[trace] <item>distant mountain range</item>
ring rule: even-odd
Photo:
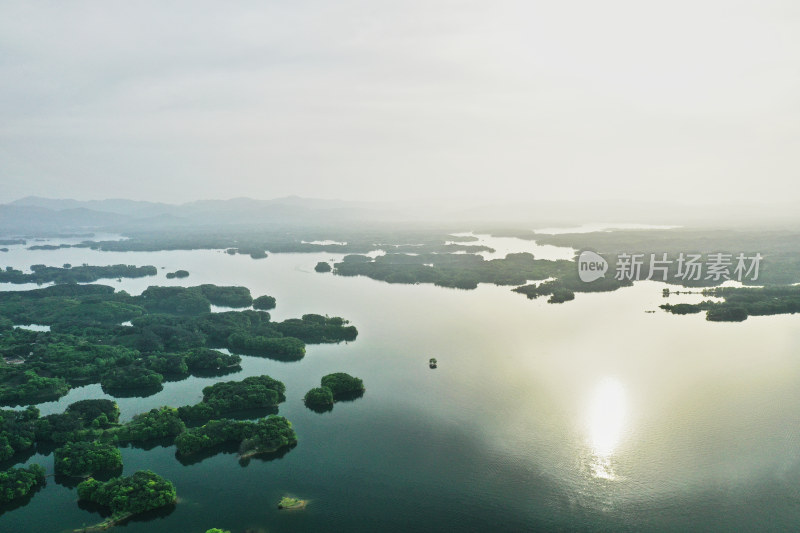
[[[635,223],[691,226],[796,228],[800,217],[794,205],[788,202],[765,205],[728,205],[714,209],[696,205],[670,205],[659,203],[594,202],[579,204],[571,202],[549,202],[543,199],[506,204],[465,206],[449,199],[429,200],[423,203],[364,202],[302,198],[295,196],[266,200],[239,198],[224,200],[208,200],[177,204],[117,199],[83,201],[70,199],[54,199],[30,196],[0,206],[0,236],[101,232],[163,231],[185,229],[208,231],[223,227],[269,228],[324,227],[362,228],[377,224],[430,225],[472,229],[513,228],[518,229],[557,226],[572,226],[588,223]]]
[[[243,225],[315,225],[346,221],[391,219],[396,210],[387,204],[299,198],[294,196],[269,200],[256,200],[248,198],[197,201],[181,204],[174,204],[116,199],[83,201],[70,199],[54,199],[30,196],[0,206],[0,233],[4,234],[91,231],[118,231],[196,226]]]

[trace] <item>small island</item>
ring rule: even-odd
[[[175,440],[178,456],[187,456],[231,442],[240,442],[239,451],[240,458],[247,458],[260,454],[272,453],[286,447],[294,446],[297,442],[297,436],[290,423],[285,417],[271,415],[254,422],[224,419],[210,421],[202,426],[189,429],[178,435]]]
[[[340,372],[326,375],[322,378],[320,387],[313,388],[308,391],[304,397],[304,403],[308,408],[317,412],[323,412],[331,410],[335,402],[353,400],[361,397],[365,390],[362,380],[345,373]]]
[[[276,300],[273,296],[264,295],[258,297],[253,300],[253,308],[257,310],[270,310],[276,308]]]
[[[13,468],[4,471],[0,471],[0,504],[4,504],[28,495],[45,484],[45,469],[41,466],[37,464],[33,464],[26,468]]]
[[[73,267],[69,264],[65,264],[61,267],[55,267],[38,264],[30,267],[31,273],[27,274],[8,266],[5,270],[0,270],[0,282],[17,284],[28,283],[84,283],[96,281],[100,279],[137,278],[157,275],[157,267],[150,265],[144,266],[124,265],[96,266],[84,265]]]
[[[79,500],[89,501],[108,508],[112,511],[112,516],[90,529],[99,530],[108,528],[135,515],[151,510],[175,504],[177,500],[177,494],[174,485],[168,480],[149,470],[139,470],[131,476],[114,478],[107,482],[102,482],[91,478],[79,484],[77,488]]]
[[[132,420],[118,428],[114,428],[111,434],[112,438],[121,443],[150,441],[151,440],[173,438],[185,431],[186,427],[178,414],[178,409],[172,407],[164,406],[163,407],[138,414],[133,416]]]
[[[320,273],[331,272],[332,268],[328,262],[318,262],[315,267],[315,271]]]
[[[283,496],[278,504],[278,508],[284,510],[296,510],[303,509],[307,506],[307,501],[293,497]]]
[[[178,271],[166,273],[166,278],[169,279],[174,279],[176,278],[180,279],[185,278],[190,276],[189,272],[185,270],[176,270]]]
[[[706,320],[714,322],[740,322],[746,320],[748,316],[762,316],[795,313],[800,312],[800,286],[791,285],[789,286],[767,286],[758,288],[742,287],[721,287],[705,289],[701,292],[705,296],[710,296],[725,299],[721,302],[705,301],[695,304],[664,304],[659,307],[668,312],[681,315],[698,313],[706,310]]]
[[[274,407],[285,400],[285,384],[266,375],[248,377],[241,381],[220,382],[203,388],[203,400],[198,404],[183,406],[177,409],[180,417],[183,421],[202,421],[222,416],[233,412],[242,410]]]
[[[432,370],[433,369],[437,368],[438,364],[438,362],[436,358],[430,358],[429,361],[429,366]]]
[[[304,402],[308,407],[316,409],[325,409],[333,406],[334,400],[332,391],[326,387],[317,387],[309,390],[304,397]]]
[[[338,401],[345,399],[349,399],[355,396],[360,396],[366,390],[361,379],[342,372],[325,375],[321,380],[321,386],[330,389],[333,395],[334,400]]]

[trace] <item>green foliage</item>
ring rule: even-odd
[[[172,279],[179,278],[179,279],[188,277],[190,275],[188,271],[184,270],[176,270],[178,271],[166,273],[166,278],[168,279]]]
[[[310,344],[327,343],[332,343],[355,340],[357,333],[355,326],[348,326],[346,321],[339,317],[329,317],[316,314],[306,314],[300,319],[288,319],[275,325],[276,329],[285,337],[293,337]]]
[[[283,417],[273,415],[256,421],[240,421],[224,419],[211,421],[200,427],[192,428],[179,435],[175,441],[178,453],[182,455],[190,455],[206,449],[218,446],[227,442],[240,442],[240,453],[255,453],[275,451],[283,447],[296,444],[297,438],[290,422]]]
[[[304,399],[305,404],[310,407],[321,407],[332,406],[334,403],[334,398],[331,389],[323,386],[323,387],[312,388],[305,394]]]
[[[679,303],[681,304],[666,304],[659,306],[663,309],[674,314],[684,315],[685,314],[693,314],[701,312],[702,308],[698,305],[694,304]]]
[[[674,314],[682,314],[695,313],[706,310],[706,319],[710,321],[744,321],[749,315],[758,316],[781,314],[791,314],[800,312],[800,286],[770,286],[758,288],[745,288],[721,287],[703,290],[703,295],[725,298],[723,302],[704,301],[698,304],[665,304],[659,307]]]
[[[74,442],[66,444],[62,447],[55,450],[54,457],[56,473],[69,476],[80,476],[103,471],[114,470],[122,467],[122,457],[120,452],[115,446],[94,442]]]
[[[220,382],[204,388],[202,402],[196,405],[179,407],[178,411],[180,416],[184,421],[199,420],[205,420],[239,410],[277,406],[281,402],[285,401],[285,384],[266,375],[248,377],[241,381]]]
[[[35,423],[39,416],[39,412],[37,408],[33,407],[29,407],[23,411],[5,410],[0,410],[0,460],[5,460],[10,458],[16,453],[31,449],[35,442]]]
[[[115,434],[119,441],[123,442],[132,441],[144,441],[169,437],[173,437],[181,433],[185,430],[185,425],[178,415],[178,409],[165,406],[158,409],[152,409],[148,412],[135,415],[132,420],[116,430]]]
[[[171,351],[175,352],[184,351],[204,345],[204,336],[198,327],[196,320],[189,317],[154,314],[143,316],[132,321],[133,327],[119,332],[112,342],[123,344],[144,353]]]
[[[275,338],[256,335],[252,335],[242,332],[238,332],[230,335],[227,340],[228,346],[231,350],[246,354],[273,357],[282,360],[300,360],[305,354],[305,346],[302,340],[291,337],[279,337]]]
[[[66,408],[65,413],[77,416],[81,420],[87,425],[99,420],[100,427],[107,427],[118,422],[120,413],[117,403],[111,400],[105,399],[88,399],[75,402],[71,404]]]
[[[68,406],[63,413],[48,415],[35,420],[36,441],[45,442],[63,443],[70,441],[89,440],[99,438],[105,430],[116,424],[119,418],[119,408],[115,402],[105,399],[90,399],[76,402]]]
[[[12,468],[4,471],[0,471],[0,504],[5,504],[18,498],[26,496],[36,488],[45,484],[45,469],[36,463],[26,468]]]
[[[326,375],[321,379],[321,386],[308,391],[304,397],[304,402],[306,406],[313,410],[320,412],[326,411],[331,409],[335,401],[350,400],[358,398],[362,396],[365,389],[362,380],[345,373],[340,372]]]
[[[49,400],[54,400],[66,394],[71,389],[63,378],[49,378],[40,376],[32,370],[22,371],[15,369],[2,369],[0,373],[2,381],[0,388],[0,404],[7,405],[23,405],[36,403]]]
[[[604,292],[613,291],[625,286],[630,286],[633,282],[629,280],[618,280],[613,276],[607,276],[589,283],[581,281],[577,272],[577,265],[573,262],[558,262],[552,276],[558,278],[537,284],[526,285],[518,287],[512,290],[526,295],[530,300],[542,296],[550,296],[547,303],[561,303],[575,299],[575,292]]]
[[[259,310],[270,310],[276,308],[276,300],[273,296],[263,295],[258,297],[253,300],[253,308]]]
[[[115,478],[105,483],[92,479],[79,483],[77,490],[79,499],[89,501],[110,508],[114,515],[136,514],[175,503],[177,496],[175,488],[171,482],[149,470],[135,472],[132,476]]]
[[[36,440],[39,442],[46,442],[63,443],[69,441],[84,440],[87,426],[77,415],[68,413],[57,413],[44,416],[36,421],[35,428]]]
[[[303,508],[306,503],[305,501],[297,498],[285,496],[281,498],[278,504],[278,509],[296,509]]]
[[[238,366],[241,361],[241,357],[234,354],[227,354],[215,350],[204,348],[198,348],[187,353],[186,362],[189,369],[193,372],[212,372]]]
[[[340,372],[326,375],[321,379],[321,387],[329,389],[332,393],[334,399],[338,399],[356,394],[361,393],[365,390],[362,380],[345,373]]]
[[[196,288],[214,305],[229,307],[249,307],[253,302],[249,289],[241,286],[218,286],[210,284],[204,284]]]
[[[549,299],[548,298],[548,303],[561,303],[575,299],[575,294],[571,290],[564,288],[558,288],[554,289]]]
[[[140,299],[147,311],[151,313],[164,313],[182,315],[194,315],[210,312],[210,301],[196,288],[150,286],[141,294]]]
[[[707,311],[706,318],[709,321],[719,321],[738,322],[746,320],[748,315],[746,309],[742,307],[732,306],[727,306],[723,307],[713,307]]]
[[[206,346],[227,347],[228,338],[234,333],[240,332],[251,335],[261,335],[269,337],[281,336],[271,325],[269,312],[245,310],[237,312],[232,311],[206,314],[196,319],[196,324],[200,331],[206,335]]]
[[[355,340],[358,331],[341,318],[311,314],[277,323],[271,322],[269,313],[250,309],[211,314],[209,298],[228,305],[249,305],[249,292],[244,287],[150,287],[137,297],[106,286],[69,284],[24,291],[0,292],[0,354],[9,364],[0,366],[0,404],[25,405],[58,398],[74,386],[100,382],[104,389],[119,395],[135,389],[157,390],[166,375],[185,375],[189,372],[222,373],[239,365],[242,357],[213,351],[213,347],[226,347],[234,351],[282,360],[299,360],[305,355],[305,343],[322,343]],[[51,325],[50,332],[30,331],[12,327],[14,323]],[[272,297],[265,296],[253,303],[272,304]],[[120,325],[128,319],[131,325]]]
[[[158,353],[146,357],[145,361],[145,365],[149,370],[162,375],[183,375],[188,374],[189,370],[186,356],[178,354],[168,354]]]
[[[113,324],[132,319],[143,314],[144,310],[133,302],[114,299],[113,288],[99,285],[70,285],[56,285],[42,289],[36,289],[29,291],[0,292],[0,313],[18,324],[75,325],[104,325]]]
[[[710,307],[736,307],[745,309],[748,315],[759,316],[800,312],[800,286],[794,285],[790,286],[772,286],[760,288],[737,288],[729,287],[706,290],[703,294],[724,298],[724,302],[720,304],[709,304]]]
[[[59,336],[51,335],[49,343],[38,343],[32,346],[32,350],[26,359],[26,367],[41,373],[53,374],[74,382],[95,381],[103,374],[121,365],[131,364],[140,354],[122,347],[93,344],[73,336]]]
[[[39,265],[31,265],[32,273],[26,274],[21,271],[13,269],[0,270],[0,283],[36,283],[40,284],[53,282],[62,284],[73,283],[84,283],[93,282],[105,278],[137,278],[157,275],[157,269],[153,266],[145,266],[139,267],[132,265],[90,266],[86,265],[74,267],[66,264],[62,268]]]
[[[90,242],[76,245],[109,251],[149,251],[164,250],[223,249],[229,254],[246,254],[265,255],[264,250],[274,253],[316,253],[327,252],[341,254],[361,254],[380,249],[395,252],[424,253],[441,253],[494,251],[486,246],[468,245],[460,243],[475,241],[475,237],[450,235],[444,232],[432,232],[426,229],[403,229],[364,227],[337,228],[334,235],[330,229],[319,230],[306,227],[288,227],[281,225],[272,228],[261,227],[248,229],[241,226],[227,228],[220,225],[214,232],[198,232],[188,227],[184,230],[177,228],[169,232],[140,228],[128,239],[117,241]],[[341,242],[319,243],[332,239]]]
[[[557,261],[537,260],[529,253],[509,254],[503,259],[484,260],[480,255],[464,254],[445,254],[423,253],[415,255],[389,253],[372,259],[367,256],[345,256],[342,262],[335,264],[335,273],[344,276],[364,275],[368,277],[393,283],[433,283],[440,286],[467,289],[475,289],[479,283],[491,283],[501,285],[519,285],[531,280],[542,280],[553,276],[570,265],[574,268],[574,263],[570,261]]]
[[[321,273],[327,272],[331,272],[332,268],[330,264],[327,262],[318,262],[315,267],[315,271]]]
[[[104,390],[113,391],[132,389],[146,389],[159,388],[163,380],[163,376],[143,366],[135,365],[115,368],[101,376],[100,383]]]

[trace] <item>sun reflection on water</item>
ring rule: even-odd
[[[616,478],[611,462],[611,458],[620,441],[624,424],[626,412],[626,397],[624,388],[618,380],[613,378],[605,378],[596,385],[591,396],[588,414],[588,431],[592,455],[590,466],[594,477],[612,480]]]

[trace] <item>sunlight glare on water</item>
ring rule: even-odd
[[[592,455],[591,468],[595,477],[603,478],[612,480],[616,477],[611,466],[611,458],[620,440],[625,422],[626,408],[626,397],[623,385],[616,378],[604,378],[595,387],[592,393],[588,410],[588,429]]]

